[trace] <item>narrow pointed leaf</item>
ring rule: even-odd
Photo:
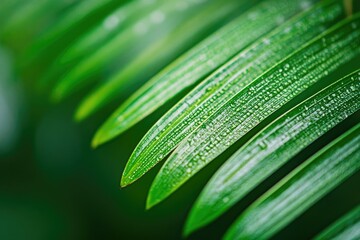
[[[284,24],[241,52],[205,80],[186,96],[156,123],[142,139],[132,154],[125,168],[122,179],[122,185],[127,185],[139,178],[171,152],[178,144],[196,129],[212,114],[247,85],[271,67],[314,37],[319,35],[322,31],[330,26],[343,15],[343,11],[341,1],[328,1],[304,13]]]
[[[74,1],[78,2],[75,6],[70,8],[65,11],[61,12],[61,18],[55,18],[58,20],[53,23],[35,39],[21,61],[21,67],[24,71],[32,73],[34,67],[35,68],[47,69],[51,64],[71,43],[76,42],[77,39],[93,27],[97,23],[105,18],[105,16],[115,8],[123,4],[124,0],[106,0],[102,1],[94,0],[87,0],[85,1]],[[41,77],[37,75],[36,79]]]
[[[106,6],[111,4],[115,0],[105,0],[101,1],[95,0],[89,0],[85,1],[82,1],[74,7],[69,10],[55,25],[45,33],[35,42],[30,54],[34,56],[42,56],[42,52],[45,46],[48,46],[59,38],[63,35],[70,29],[85,18],[97,11],[97,10],[105,7]],[[50,2],[54,4],[54,1],[48,1]]]
[[[62,6],[60,5],[65,5],[70,4],[65,2],[58,3],[54,3],[49,0],[39,0],[36,5],[31,2],[26,2],[16,1],[12,0],[14,1],[2,2],[2,6],[0,12],[0,18],[4,20],[1,23],[2,27],[0,32],[3,32],[21,30],[20,26],[25,27],[29,21],[34,21],[40,16],[46,12],[46,10],[51,12],[54,8],[58,8]]]
[[[201,9],[168,35],[156,42],[146,50],[123,70],[110,79],[107,83],[97,89],[87,97],[84,100],[80,105],[76,115],[79,120],[87,117],[95,112],[121,93],[126,91],[126,86],[150,78],[154,75],[178,56],[190,47],[198,42],[203,37],[214,31],[218,26],[234,17],[250,7],[254,2],[243,1],[215,0],[213,3]]]
[[[110,14],[97,26],[78,41],[67,49],[65,53],[60,57],[59,62],[63,64],[66,63],[75,61],[87,53],[89,49],[95,49],[101,46],[101,44],[105,44],[106,40],[110,39],[118,33],[122,31],[129,26],[134,24],[141,16],[152,12],[157,9],[164,0],[155,0],[145,4],[143,1],[132,1],[120,7]]]
[[[148,206],[152,206],[161,201],[172,193],[199,171],[262,121],[315,83],[322,81],[326,86],[326,76],[360,55],[360,14],[354,18],[348,19],[338,24],[324,35],[318,37],[283,61],[247,86],[212,115],[196,130],[186,139],[182,142],[165,163],[156,177],[150,190],[148,198]]]
[[[254,203],[238,218],[225,235],[225,239],[268,239],[284,227],[328,193],[357,171],[360,169],[360,124],[359,124],[334,141],[296,169],[266,193]]]
[[[227,210],[243,197],[251,190],[274,172],[299,152],[348,116],[354,113],[360,109],[360,69],[352,74],[338,81],[314,96],[295,107],[277,119],[248,142],[233,155],[214,175],[204,189],[191,210],[186,226],[185,231],[187,234],[208,223],[215,219]]]
[[[132,60],[142,51],[152,44],[155,40],[168,34],[175,28],[185,19],[191,15],[194,10],[191,9],[204,4],[192,4],[190,8],[185,10],[180,14],[177,8],[170,2],[158,1],[156,5],[156,10],[148,13],[138,19],[137,20],[99,48],[80,61],[65,74],[54,88],[52,97],[56,100],[63,99],[82,87],[93,83],[91,77],[102,72],[106,66],[113,64],[116,66],[117,61],[126,63]],[[188,0],[185,2],[189,4],[194,1]],[[120,58],[124,55],[125,59]],[[146,38],[144,37],[146,33]]]
[[[338,220],[333,224],[330,226],[317,236],[316,235],[315,240],[326,240],[328,239],[339,240],[343,239],[352,240],[360,239],[360,205],[359,205],[350,212]]]
[[[77,40],[71,45],[55,60],[50,69],[47,70],[43,75],[38,84],[42,87],[48,86],[51,82],[58,81],[63,76],[62,73],[67,71],[79,61],[89,57],[89,49],[98,49],[107,44],[115,37],[125,30],[130,26],[134,25],[140,19],[145,15],[148,15],[155,11],[164,0],[155,0],[146,4],[142,1],[133,1],[118,8],[103,20],[99,22],[96,26]]]
[[[40,29],[46,28],[47,24],[44,24],[44,21],[50,22],[54,15],[70,6],[74,7],[78,4],[76,2],[60,1],[42,0],[38,0],[35,5],[32,1],[13,1],[6,3],[1,2],[0,19],[1,20],[0,27],[0,37],[10,44],[17,46],[18,44],[27,45],[32,41],[23,42],[19,40],[25,37],[29,38],[34,38]],[[31,22],[31,28],[29,28],[29,22]]]
[[[270,0],[262,2],[219,30],[184,54],[155,76],[135,93],[123,104],[119,107],[98,131],[94,139],[94,145],[98,145],[115,137],[135,124],[154,111],[181,91],[199,81],[220,66],[227,60],[239,51],[280,24],[279,19],[285,20],[309,5],[301,5],[302,1]]]

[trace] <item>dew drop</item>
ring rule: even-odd
[[[259,143],[259,147],[263,150],[267,149],[267,145],[265,141],[262,141]]]
[[[138,34],[145,34],[148,30],[148,29],[145,23],[141,22],[137,23],[134,27],[134,31]]]
[[[266,38],[263,40],[263,41],[265,45],[269,45],[271,43],[270,39]]]
[[[110,30],[114,29],[118,25],[120,21],[118,17],[119,16],[110,15],[112,16],[107,17],[104,21],[103,25],[105,29]]]
[[[163,12],[158,10],[156,11],[154,11],[150,16],[151,21],[155,23],[160,23],[164,21],[165,20],[165,16]]]

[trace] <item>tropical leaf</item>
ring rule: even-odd
[[[212,221],[226,211],[256,186],[272,174],[285,163],[302,150],[348,116],[354,113],[360,109],[360,69],[352,74],[338,81],[317,94],[298,105],[280,117],[260,132],[235,153],[216,173],[209,182],[194,205],[187,222],[185,230],[187,234],[196,229]]]
[[[48,24],[52,22],[51,16],[55,15],[67,8],[76,6],[78,2],[64,1],[38,0],[35,5],[32,1],[23,1],[13,0],[11,1],[2,1],[0,12],[0,37],[7,43],[13,47],[23,45],[20,47],[28,46],[30,42],[20,42],[23,37],[33,37],[41,28],[45,28]],[[34,26],[29,29],[28,26],[30,20]],[[46,24],[44,23],[44,19],[46,19]]]
[[[286,20],[305,8],[310,6],[310,2],[305,5],[303,1],[267,0],[255,6],[248,11],[219,30],[184,54],[155,76],[136,92],[123,104],[114,113],[98,131],[93,142],[94,146],[101,144],[113,138],[135,124],[158,108],[163,104],[188,87],[199,81],[224,63],[236,53]]]
[[[324,34],[316,38],[261,76],[249,84],[221,107],[218,111],[213,114],[185,140],[176,149],[167,160],[156,177],[150,189],[146,206],[150,207],[163,200],[210,162],[262,121],[288,102],[314,84],[321,81],[325,84],[327,75],[358,56],[360,52],[360,14],[338,24]],[[139,172],[132,171],[127,179],[135,179]]]
[[[307,209],[341,183],[354,173],[360,168],[360,124],[359,124],[334,141],[292,172],[255,202],[238,218],[225,235],[225,239],[265,239],[272,236]]]
[[[62,9],[58,9],[57,16],[51,16],[54,17],[54,21],[49,21],[45,14],[41,16],[41,22],[49,22],[46,26],[40,27],[39,31],[26,42],[30,43],[28,47],[21,52],[21,59],[19,56],[19,64],[21,69],[28,78],[35,79],[41,79],[46,77],[46,71],[51,69],[51,65],[57,57],[73,43],[96,24],[104,19],[107,14],[117,7],[123,4],[125,1],[111,0],[100,1],[92,0],[87,1],[77,1],[70,7]],[[38,81],[36,85],[43,86],[43,81]],[[38,73],[35,69],[44,69],[44,72]],[[32,29],[32,25],[28,23],[31,27],[27,26],[25,30]],[[63,75],[65,71],[60,74],[56,75],[55,80],[59,75]],[[33,1],[29,1],[32,5],[36,5]],[[48,1],[52,3],[49,3],[54,5],[54,1]],[[59,2],[68,2],[66,1],[56,1]],[[61,68],[61,64],[57,66]],[[50,90],[46,89],[48,93]]]
[[[53,90],[53,98],[56,100],[60,100],[82,87],[90,84],[93,82],[90,76],[100,73],[105,66],[113,61],[119,61],[119,56],[124,55],[128,57],[127,61],[129,61],[137,54],[145,49],[155,39],[169,33],[169,30],[176,27],[183,20],[191,14],[192,10],[185,10],[181,16],[173,14],[177,10],[174,5],[163,1],[157,1],[154,7],[162,18],[169,16],[166,22],[163,21],[159,22],[153,20],[154,16],[152,10],[146,13],[135,20],[135,21],[106,42],[92,54],[87,54],[86,58],[80,60],[64,75],[60,79]],[[140,37],[147,33],[147,37],[145,39]],[[131,52],[133,56],[130,55]]]
[[[145,136],[134,151],[125,169],[122,180],[124,185],[131,183],[138,178],[168,154],[183,140],[201,125],[208,117],[216,112],[223,104],[245,88],[250,83],[264,72],[289,54],[314,37],[320,34],[327,25],[327,23],[331,24],[341,13],[341,8],[336,7],[330,7],[328,12],[322,7],[313,9],[305,13],[275,30],[270,34],[262,39],[239,54],[226,64],[206,79],[175,106],[154,125]],[[325,19],[324,24],[320,24],[321,20],[316,19]],[[293,33],[288,31],[293,29]]]
[[[49,50],[48,46],[52,46],[55,42],[56,43],[66,35],[69,30],[73,28],[83,21],[83,19],[86,19],[90,16],[95,15],[99,11],[106,7],[111,6],[114,0],[105,0],[101,1],[93,0],[88,0],[86,1],[81,1],[68,11],[66,13],[52,28],[42,34],[36,41],[33,45],[29,53],[29,59],[32,59],[34,57],[43,57],[43,51]],[[49,3],[54,4],[55,1],[47,0]],[[56,48],[53,50],[58,51],[58,49]]]
[[[49,69],[47,69],[38,83],[42,88],[47,87],[52,83],[57,81],[64,76],[63,72],[69,71],[73,66],[81,61],[85,58],[88,58],[88,49],[98,49],[107,44],[115,37],[122,32],[126,30],[129,26],[133,26],[142,16],[146,16],[154,13],[162,1],[158,0],[154,0],[146,4],[142,1],[133,1],[119,7],[102,21],[100,22],[82,36],[74,43],[69,47],[57,58]],[[137,40],[132,42],[137,43]],[[122,33],[120,36],[123,37]],[[123,55],[124,51],[122,51]]]
[[[80,120],[87,117],[104,106],[115,97],[126,90],[128,86],[153,76],[181,53],[193,45],[198,42],[199,38],[205,35],[216,26],[222,23],[231,16],[237,15],[248,8],[255,1],[249,2],[244,1],[220,0],[215,0],[205,7],[200,9],[197,14],[190,17],[167,35],[155,42],[146,49],[120,72],[112,77],[104,85],[100,86],[86,97],[80,105],[76,114],[76,118]]]
[[[24,25],[26,26],[28,20],[32,18],[32,21],[36,21],[39,17],[47,11],[51,11],[52,7],[56,9],[62,4],[65,4],[65,2],[60,3],[60,4],[56,3],[51,5],[52,1],[48,0],[40,0],[35,6],[31,1],[23,3],[19,1],[5,1],[5,3],[2,3],[2,7],[0,11],[0,15],[3,20],[1,24],[2,26],[0,31],[2,35],[8,35],[24,27]],[[18,10],[14,11],[15,8],[18,8]]]
[[[322,233],[315,237],[315,240],[324,240],[329,239],[338,240],[342,239],[355,240],[360,238],[360,205],[344,216],[322,232]]]
[[[213,221],[307,147],[329,135],[322,136],[349,117],[348,121],[358,118],[360,105],[360,13],[355,14],[357,5],[350,0],[261,0],[251,1],[221,0],[188,0],[182,1],[150,0],[84,0],[78,1],[22,0],[3,0],[0,9],[0,41],[10,48],[22,78],[37,81],[28,85],[50,93],[54,100],[62,100],[82,90],[84,94],[75,114],[76,120],[83,120],[108,105],[129,96],[98,130],[92,142],[94,147],[113,139],[180,94],[185,96],[155,123],[136,147],[125,167],[120,186],[131,184],[169,155],[155,179],[148,194],[147,209],[165,199],[198,172],[225,151],[236,151],[212,177],[193,206],[185,227],[185,235]],[[234,223],[226,234],[225,239],[268,239],[283,228],[360,168],[360,124],[357,120],[357,125],[311,157],[252,204]],[[324,231],[317,239],[340,238],[356,238],[359,234],[359,209],[357,208]],[[229,147],[236,143],[241,147],[237,150]]]

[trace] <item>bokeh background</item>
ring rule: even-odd
[[[126,162],[135,146],[150,127],[168,108],[176,99],[113,141],[95,150],[90,147],[91,138],[100,124],[118,102],[88,120],[77,124],[73,119],[74,108],[81,98],[81,93],[59,104],[54,104],[49,101],[46,92],[38,92],[33,85],[37,78],[22,73],[19,69],[17,59],[18,55],[26,50],[28,39],[50,24],[61,12],[49,11],[47,18],[47,25],[40,22],[36,24],[22,23],[26,32],[12,32],[7,40],[0,42],[0,239],[25,239],[29,240],[52,239],[181,239],[183,225],[187,214],[200,191],[213,172],[242,142],[227,151],[166,201],[150,210],[145,211],[145,201],[150,184],[160,166],[155,168],[136,183],[124,189],[120,189],[119,181]],[[357,173],[273,238],[277,239],[308,239],[360,202],[360,173]],[[308,148],[301,152],[288,164],[275,173],[266,183],[260,185],[226,214],[207,227],[192,235],[189,239],[219,239],[230,224],[246,207],[282,177],[322,146],[358,121],[359,114],[351,117]],[[255,134],[256,130],[246,135],[245,140]],[[43,68],[39,67],[31,70],[40,73]]]

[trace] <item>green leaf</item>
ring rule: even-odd
[[[126,130],[144,118],[183,90],[199,81],[226,62],[230,58],[239,51],[280,24],[279,19],[284,20],[292,16],[303,8],[308,7],[302,1],[270,0],[262,2],[251,9],[219,30],[184,54],[155,76],[144,85],[137,91],[123,104],[117,109],[98,131],[93,141],[94,146],[101,144],[113,138]]]
[[[268,177],[299,152],[347,117],[360,109],[360,70],[357,71],[338,81],[322,91],[293,108],[273,122],[254,137],[235,153],[214,175],[204,189],[191,210],[185,229],[185,233],[188,234],[194,230],[205,225],[218,217],[231,207],[256,186]]]
[[[343,65],[360,55],[360,14],[353,18],[346,19],[315,39],[264,74],[252,82],[207,119],[203,124],[181,143],[164,164],[154,181],[148,196],[147,206],[150,207],[160,202],[172,193],[195,174],[229,147],[261,122],[294,98],[311,86],[320,81],[326,86],[326,76],[333,72]]]
[[[126,63],[132,60],[142,51],[155,40],[169,33],[171,29],[175,28],[182,20],[190,15],[193,10],[184,10],[183,14],[174,14],[177,12],[177,8],[172,4],[161,1],[157,1],[153,8],[158,10],[150,11],[140,17],[134,22],[121,31],[92,53],[88,54],[86,58],[82,59],[65,74],[56,85],[52,92],[52,98],[58,101],[63,99],[82,87],[93,83],[93,81],[90,77],[101,73],[104,69],[109,70],[109,65],[114,64],[114,68],[117,69],[117,62],[122,62]],[[163,18],[167,17],[167,21],[156,21],[156,16],[158,15]],[[126,57],[123,60],[122,56]],[[146,39],[144,36],[146,33]]]
[[[250,2],[246,1],[220,0],[216,0],[202,8],[195,14],[185,21],[166,36],[160,39],[143,51],[143,53],[127,66],[103,85],[98,87],[91,94],[86,97],[79,107],[76,114],[76,118],[82,120],[104,106],[120,94],[126,92],[128,86],[152,77],[154,75],[180,54],[199,41],[205,35],[207,35],[210,30],[219,25],[231,16],[237,15],[248,8],[254,1]]]
[[[6,17],[2,23],[1,22],[2,27],[0,31],[3,35],[9,34],[6,32],[13,32],[20,29],[31,19],[33,22],[40,15],[44,13],[44,11],[50,7],[49,3],[52,1],[46,0],[42,0],[35,4],[31,2],[25,2],[21,3],[20,1],[11,1],[3,3],[0,12],[4,15],[0,15],[1,18]]]
[[[88,50],[92,48],[96,49],[113,37],[117,34],[123,31],[126,27],[131,26],[136,23],[141,16],[147,14],[151,13],[165,0],[155,0],[146,4],[142,1],[132,1],[118,8],[110,14],[101,22],[90,31],[78,41],[69,47],[64,54],[60,57],[59,61],[60,65],[62,63],[74,62],[82,56],[88,54]]]
[[[324,240],[331,239],[335,240],[348,239],[346,240],[354,239],[352,240],[360,239],[360,205],[347,214],[330,226],[317,236],[316,235],[315,240]]]
[[[266,239],[271,237],[324,196],[357,171],[360,169],[360,124],[359,124],[334,141],[296,169],[271,189],[255,202],[238,218],[225,235],[225,239]]]
[[[2,5],[0,11],[0,17],[1,23],[0,34],[1,38],[7,39],[7,41],[20,41],[16,38],[22,38],[28,33],[32,33],[33,29],[28,29],[30,21],[34,27],[38,27],[38,24],[44,24],[41,22],[45,20],[49,21],[49,17],[56,13],[61,9],[77,4],[71,2],[63,1],[39,0],[35,4],[30,1],[19,1],[14,0],[3,3],[2,0]]]
[[[171,152],[176,146],[203,123],[209,116],[213,114],[226,102],[242,90],[250,83],[271,67],[314,37],[319,35],[322,31],[332,25],[343,15],[343,11],[341,1],[326,1],[284,24],[238,54],[201,83],[157,122],[142,139],[131,156],[125,168],[123,175],[121,185],[127,185],[139,178]]]
[[[122,38],[124,36],[121,33],[130,27],[135,25],[143,16],[149,15],[155,11],[164,0],[155,0],[145,4],[143,1],[133,1],[118,8],[113,12],[107,16],[104,20],[100,22],[88,32],[87,32],[66,49],[53,63],[50,69],[47,70],[39,81],[39,85],[42,87],[48,86],[52,81],[61,79],[63,75],[62,73],[71,70],[72,67],[85,58],[89,58],[89,49],[98,49],[107,44],[115,37],[120,34]],[[85,83],[90,84],[92,79],[88,79]],[[124,51],[119,51],[123,53],[124,55]],[[64,82],[59,84],[65,84]]]
[[[32,49],[30,53],[31,57],[36,56],[41,57],[45,46],[48,46],[55,41],[63,36],[70,29],[87,17],[100,9],[104,8],[105,6],[110,5],[115,0],[105,0],[101,1],[95,0],[89,0],[85,1],[82,1],[76,5],[67,12],[65,14],[56,24],[42,35],[39,38],[34,44]],[[49,0],[50,3],[54,4],[54,1]]]
[[[43,78],[42,74],[36,71],[38,69],[50,69],[51,65],[58,56],[82,35],[90,30],[95,24],[104,19],[107,14],[123,4],[124,0],[105,0],[103,1],[91,0],[85,1],[75,1],[74,6],[59,12],[60,17],[55,17],[55,21],[50,24],[45,30],[41,29],[41,33],[37,34],[38,36],[24,54],[24,58],[21,61],[21,69],[28,75],[33,75],[32,78]],[[61,76],[68,71],[64,71],[59,74]],[[56,1],[60,3],[64,1]],[[49,2],[54,3],[54,0]]]

